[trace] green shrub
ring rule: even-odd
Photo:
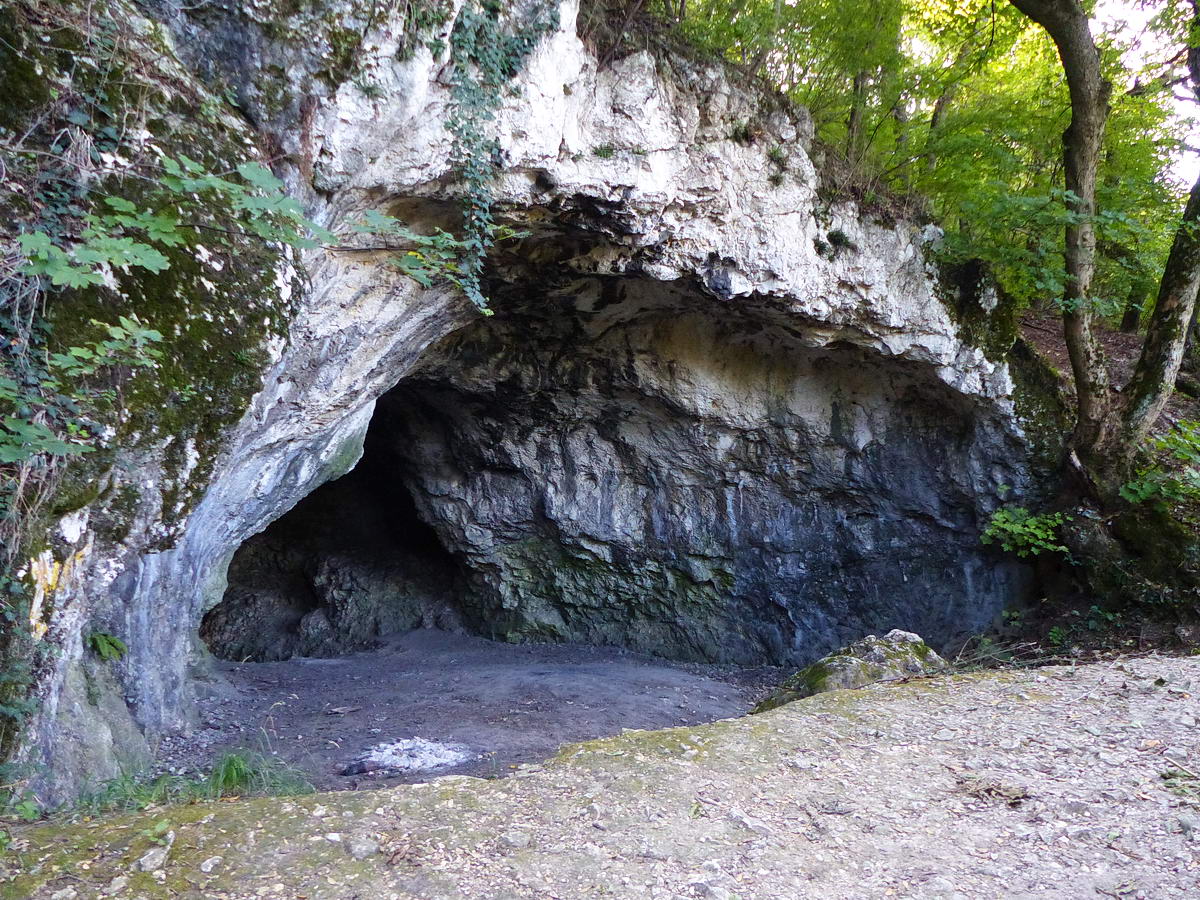
[[[137,811],[158,805],[191,803],[233,796],[285,796],[311,793],[313,788],[299,771],[270,756],[249,752],[227,752],[216,760],[207,775],[192,778],[176,775],[164,775],[149,779],[126,776],[106,782],[98,790],[83,795],[74,811],[89,814],[118,811]]]
[[[749,122],[741,121],[734,124],[730,132],[729,139],[735,142],[745,144],[749,144],[753,142],[756,136],[756,129]]]
[[[829,231],[827,235],[830,245],[837,250],[849,249],[856,250],[857,248],[846,233],[840,229],[834,229]]]
[[[1157,462],[1139,471],[1137,477],[1121,487],[1120,492],[1122,498],[1131,503],[1138,504],[1157,498],[1168,502],[1180,502],[1200,499],[1200,421],[1181,421],[1165,436],[1153,442],[1154,449],[1170,457],[1176,464],[1169,469]]]
[[[1047,552],[1068,553],[1068,548],[1060,542],[1058,533],[1061,526],[1071,518],[1060,512],[1035,514],[1022,507],[1002,507],[994,512],[981,536],[982,544],[998,543],[1004,550],[1023,558]]]

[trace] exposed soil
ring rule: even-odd
[[[636,732],[566,748],[557,758],[504,779],[445,778],[384,791],[199,804],[71,825],[11,826],[11,853],[0,859],[0,897],[75,900],[97,897],[356,900],[589,900],[601,897],[653,900],[856,900],[891,897],[919,900],[993,900],[997,898],[1192,900],[1200,895],[1200,658],[1149,657],[1092,664],[948,676],[822,694],[760,715],[664,732]]]
[[[1060,374],[1063,389],[1069,396],[1074,397],[1074,385],[1071,366],[1062,331],[1062,319],[1058,314],[1026,310],[1021,319],[1021,336],[1035,347]],[[1145,338],[1144,333],[1127,334],[1112,328],[1104,320],[1097,320],[1093,324],[1107,362],[1112,383],[1118,390],[1126,385],[1133,373]],[[1169,401],[1155,432],[1167,432],[1173,424],[1184,419],[1194,419],[1200,412],[1200,403],[1177,391]]]
[[[195,734],[165,740],[159,751],[163,770],[185,773],[204,771],[221,750],[245,748],[270,752],[302,771],[319,790],[372,788],[448,774],[501,775],[522,763],[543,760],[564,743],[617,734],[624,729],[692,725],[744,714],[764,693],[791,672],[775,668],[751,669],[673,663],[616,649],[564,644],[511,645],[435,630],[418,630],[392,639],[379,649],[331,659],[299,658],[281,662],[216,664],[228,684],[216,684],[211,697],[201,700],[202,720]],[[467,746],[472,759],[456,766],[392,776],[377,772],[349,776],[337,774],[369,746],[415,738]]]

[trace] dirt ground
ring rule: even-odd
[[[1071,365],[1062,333],[1062,318],[1056,314],[1027,310],[1021,318],[1021,334],[1060,373],[1062,388],[1068,396],[1074,397],[1074,386]],[[1103,348],[1113,386],[1119,389],[1124,386],[1132,375],[1145,337],[1143,333],[1127,334],[1114,329],[1102,320],[1095,323],[1096,335]],[[1171,397],[1155,432],[1166,432],[1177,421],[1194,419],[1200,414],[1200,403],[1179,391]]]
[[[194,734],[166,740],[160,750],[162,770],[182,773],[203,772],[222,750],[244,748],[272,753],[299,769],[320,791],[371,788],[451,774],[499,776],[523,763],[543,760],[565,743],[619,734],[626,728],[650,729],[697,724],[744,714],[771,687],[791,672],[774,668],[750,669],[673,663],[616,649],[564,644],[511,645],[433,630],[420,630],[390,639],[382,648],[339,658],[260,663],[218,663],[227,685],[215,684],[212,695],[200,701],[202,719]],[[461,765],[391,777],[374,773],[348,776],[337,774],[368,746],[414,738],[465,745],[473,758]]]
[[[379,791],[205,803],[69,824],[12,827],[9,855],[0,857],[0,898],[70,900],[108,897],[182,900],[565,900],[858,900],[893,897],[915,900],[994,900],[998,898],[1193,900],[1200,895],[1200,658],[1146,657],[1089,664],[944,676],[822,694],[758,715],[668,731],[635,732],[567,747],[555,758],[502,779],[450,777]]]

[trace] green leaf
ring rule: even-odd
[[[274,193],[283,191],[285,187],[284,183],[273,175],[269,169],[257,162],[247,162],[237,166],[237,171],[246,181],[263,190]]]
[[[39,231],[21,233],[17,238],[18,245],[27,256],[43,256],[51,250],[53,245],[48,234]]]
[[[104,202],[111,207],[121,212],[132,213],[136,213],[136,206],[130,201],[121,197],[111,196],[105,198]]]
[[[98,273],[86,269],[74,267],[66,264],[47,271],[53,285],[60,287],[67,287],[77,289],[103,283],[103,277]]]

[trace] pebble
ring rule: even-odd
[[[364,835],[352,835],[345,843],[346,850],[353,859],[360,860],[366,859],[381,851],[380,844],[374,838]]]
[[[165,864],[175,840],[175,831],[168,831],[164,839],[164,843],[150,848],[140,857],[135,866],[140,872],[155,872]]]

